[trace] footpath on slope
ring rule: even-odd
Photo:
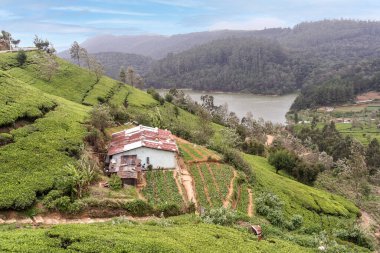
[[[134,221],[158,220],[160,218],[153,216],[140,217],[126,216],[118,216],[106,218],[94,218],[84,217],[71,219],[65,218],[57,213],[53,213],[55,214],[50,214],[45,216],[41,215],[38,215],[31,218],[24,218],[22,219],[18,218],[14,218],[3,220],[5,219],[0,219],[0,224],[22,224],[43,225],[47,225],[70,224],[84,224],[99,223],[112,221],[112,220],[117,218],[121,218]]]

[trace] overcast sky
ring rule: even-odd
[[[31,45],[35,34],[52,41],[56,48],[60,50],[67,48],[74,40],[81,42],[90,37],[102,34],[127,35],[144,34],[159,34],[168,35],[200,31],[227,29],[235,29],[254,30],[275,27],[290,27],[302,21],[312,21],[324,19],[343,18],[370,20],[380,20],[380,0],[241,0],[119,0],[57,0],[53,1],[41,0],[37,1],[29,0],[10,1],[6,0],[0,0],[0,29],[6,30],[12,33],[14,38],[22,39],[22,46]]]

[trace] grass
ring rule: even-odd
[[[359,213],[359,209],[351,202],[342,197],[305,185],[286,177],[276,174],[274,168],[268,163],[266,158],[244,154],[244,159],[253,166],[256,177],[256,184],[254,188],[254,192],[256,196],[262,192],[272,192],[281,198],[284,203],[284,211],[286,216],[290,217],[295,214],[303,215],[305,226],[320,226],[325,229],[330,229],[340,223],[353,223]]]
[[[365,145],[368,145],[370,141],[374,138],[377,138],[380,142],[380,130],[376,127],[375,123],[373,123],[369,126],[365,124],[363,124],[363,128],[352,128],[352,124],[350,123],[336,123],[336,127],[338,131],[345,135],[349,135],[353,137]]]
[[[159,206],[165,204],[176,204],[181,208],[184,204],[184,203],[174,178],[173,171],[168,171],[159,170],[155,171],[150,171],[146,172],[147,186],[143,189],[143,193],[146,198],[148,202],[155,206]]]
[[[80,252],[84,253],[111,252],[191,252],[259,252],[263,253],[276,252],[280,253],[287,252],[316,252],[311,248],[302,247],[294,243],[274,237],[258,242],[255,236],[244,230],[202,223],[195,217],[184,216],[176,218],[141,223],[131,222],[127,220],[119,219],[107,223],[59,225],[53,227],[17,229],[9,226],[0,231],[0,251],[5,252]]]
[[[111,97],[110,98],[108,102],[112,105],[117,106],[124,105],[127,99],[128,95],[128,88],[124,85],[119,85],[115,90]]]
[[[104,102],[108,100],[119,87],[119,82],[108,77],[104,76],[99,80],[99,82],[94,85],[92,89],[88,92],[87,96],[83,99],[83,104],[90,105],[95,105],[99,103],[100,102]]]

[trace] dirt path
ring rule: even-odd
[[[252,189],[249,189],[248,187],[249,201],[248,208],[247,212],[249,217],[252,217],[253,215],[253,196]]]
[[[231,202],[231,198],[233,194],[234,188],[234,181],[237,175],[236,171],[234,169],[233,172],[233,178],[231,179],[228,191],[226,198],[223,202],[223,207],[227,208],[228,206]]]
[[[370,231],[371,230],[371,226],[374,225],[375,225],[375,223],[371,216],[365,211],[363,210],[361,210],[360,224],[364,230],[365,229],[366,231]]]
[[[177,186],[179,192],[185,204],[186,203],[187,205],[188,201],[188,198],[186,198],[185,194],[182,189],[181,184],[179,181],[178,176],[180,175],[177,169],[175,171],[174,169],[173,175],[175,182]]]
[[[241,186],[239,186],[237,194],[237,196],[236,201],[235,199],[232,203],[232,204],[231,208],[236,210],[238,202],[239,200],[240,202],[241,190]]]
[[[265,144],[265,145],[269,146],[273,143],[274,137],[273,135],[267,135],[267,140]]]
[[[0,219],[0,224],[25,224],[42,225],[46,225],[69,224],[84,224],[99,223],[111,221],[116,218],[124,218],[129,220],[138,221],[143,221],[155,219],[159,219],[153,216],[143,217],[122,216],[118,216],[107,218],[86,218],[88,217],[73,219],[67,219],[57,214],[50,214],[52,215],[43,216],[39,215],[32,218],[16,219],[10,219],[6,220]]]
[[[197,163],[197,168],[200,175],[204,190],[204,192],[208,202],[209,202],[210,206],[212,207],[212,203],[211,199],[209,195],[208,189],[205,181],[204,176],[199,165]]]
[[[183,160],[183,159],[180,158],[179,161],[179,171],[181,180],[185,190],[188,201],[194,203],[196,207],[198,207],[197,198],[196,200],[195,192],[194,181],[187,169],[187,168]]]

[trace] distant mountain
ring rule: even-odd
[[[176,53],[184,51],[198,45],[204,44],[215,40],[233,37],[246,37],[252,36],[258,33],[267,36],[271,35],[275,37],[277,33],[280,34],[284,29],[267,29],[269,30],[257,31],[232,31],[228,30],[218,31],[201,32],[168,36],[156,35],[122,36],[107,35],[97,36],[89,39],[82,43],[81,46],[87,49],[89,53],[108,52],[118,52],[138,54],[151,57],[155,59],[159,59],[165,57],[169,53]],[[60,55],[68,55],[67,51],[60,53]]]
[[[147,83],[156,87],[172,87],[191,88],[203,90],[242,91],[267,94],[281,94],[301,89],[323,84],[335,78],[344,78],[347,83],[345,87],[351,88],[353,82],[357,82],[355,90],[361,91],[374,86],[372,78],[368,84],[368,77],[374,77],[378,70],[372,67],[367,71],[365,76],[355,76],[346,74],[349,69],[355,72],[355,66],[362,68],[362,61],[367,60],[371,61],[380,57],[380,22],[355,21],[347,20],[325,20],[325,21],[301,23],[292,29],[272,29],[247,33],[250,36],[236,37],[212,41],[177,54],[171,54],[153,64],[152,70],[147,76]],[[339,86],[342,82],[334,82],[333,86]],[[334,98],[330,102],[335,103]]]
[[[93,56],[103,65],[106,75],[107,75],[115,79],[119,80],[120,67],[124,66],[126,70],[127,66],[131,66],[135,69],[138,74],[143,75],[147,74],[154,60],[150,57],[148,57],[141,55],[125,53],[115,52],[102,52],[98,53],[90,54]],[[68,54],[61,54],[60,56],[65,59],[68,60],[74,64],[78,63],[74,60],[72,60]]]
[[[150,57],[134,54],[123,53],[115,52],[101,52],[93,54],[97,59],[104,67],[106,74],[111,77],[115,79],[119,80],[119,74],[121,66],[123,66],[126,68],[131,65],[140,75],[145,75],[149,70],[151,65],[154,60]]]

